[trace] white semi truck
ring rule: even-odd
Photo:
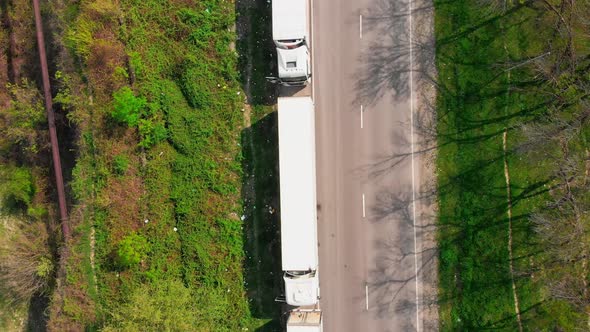
[[[318,251],[317,232],[315,142],[314,107],[310,97],[287,97],[278,99],[278,122],[280,191],[281,245],[283,278],[285,287],[285,297],[287,304],[299,307],[317,305],[319,296]]]
[[[273,39],[276,46],[278,63],[278,82],[284,85],[291,86],[301,86],[307,84],[311,76],[309,25],[309,0],[272,0],[272,23]]]
[[[286,328],[287,332],[322,332],[323,328],[322,314],[320,310],[316,309],[297,309],[291,311],[288,318]]]

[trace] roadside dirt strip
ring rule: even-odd
[[[416,250],[418,273],[417,279],[420,291],[417,300],[421,307],[418,311],[422,331],[439,331],[438,306],[438,248],[436,240],[436,227],[438,208],[437,204],[436,177],[436,89],[437,73],[435,64],[434,9],[433,0],[413,0],[411,6],[411,14],[413,19],[412,30],[413,65],[412,70],[414,79],[415,99],[414,122],[412,126],[414,130],[416,175],[416,187],[414,201],[417,210],[415,227],[419,239]]]
[[[513,254],[513,250],[512,221],[512,203],[510,181],[510,176],[507,158],[506,154],[507,152],[507,128],[503,134],[503,142],[504,164],[504,173],[506,182],[507,200],[508,207],[507,211],[508,219],[508,241],[509,263],[510,274],[513,294],[515,307],[515,311],[518,324],[520,332],[522,332],[523,328],[519,305],[519,303],[514,276]]]
[[[504,174],[506,183],[507,201],[508,232],[508,242],[509,264],[511,283],[514,301],[514,307],[519,329],[519,332],[523,332],[523,327],[517,290],[514,275],[513,252],[513,242],[512,219],[512,202],[509,167],[507,157],[507,140],[508,128],[505,128],[503,135],[503,152]],[[507,70],[507,79],[510,84],[511,81],[511,71]],[[504,50],[508,59],[509,55],[506,43],[504,41]],[[511,90],[509,88],[506,93],[506,100],[507,100]],[[503,6],[506,8],[506,1]]]

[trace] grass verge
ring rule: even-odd
[[[545,112],[546,97],[536,95],[531,87],[534,83],[526,67],[518,67],[508,70],[510,63],[518,63],[542,53],[546,38],[539,24],[540,11],[519,3],[511,5],[504,11],[495,11],[470,1],[435,1],[435,26],[437,46],[437,66],[439,74],[438,117],[439,148],[437,161],[440,215],[438,241],[440,249],[440,324],[443,331],[494,329],[509,331],[518,330],[512,292],[508,258],[508,230],[506,186],[503,167],[502,132],[508,128],[508,162],[510,171],[513,208],[513,242],[516,289],[525,330],[552,330],[556,328],[572,328],[572,317],[548,300],[539,281],[526,272],[536,265],[542,250],[531,236],[532,226],[527,217],[547,199],[551,181],[550,165],[542,162],[532,167],[528,160],[514,151],[520,139],[518,125],[531,121]]]

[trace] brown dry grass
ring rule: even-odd
[[[111,231],[110,236],[112,241],[116,242],[122,239],[126,235],[139,228],[142,222],[140,211],[140,199],[143,193],[143,184],[140,177],[128,175],[121,178],[109,178],[107,188],[108,189],[103,191],[105,195],[103,203],[109,214],[108,226]]]
[[[109,219],[110,239],[115,243],[122,239],[125,235],[139,228],[143,224],[141,201],[145,191],[143,182],[139,171],[140,163],[139,156],[135,150],[137,144],[136,133],[134,129],[126,129],[125,131],[115,136],[100,138],[97,142],[107,165],[112,165],[115,157],[119,155],[125,156],[129,161],[128,167],[125,173],[121,176],[110,176],[107,180],[106,185],[97,198],[98,205],[103,207],[109,212]]]
[[[64,306],[52,306],[49,314],[50,318],[47,327],[48,331],[84,331],[86,323],[94,322],[96,318],[95,313],[95,306],[88,296],[83,286],[79,285],[67,285],[62,287],[53,299],[54,302],[61,302]],[[70,262],[72,265],[76,262]]]
[[[0,27],[0,86],[5,87],[8,82],[8,54],[7,56],[9,37],[8,39],[8,34],[4,27]],[[10,101],[10,97],[6,89],[2,88],[0,91],[0,109],[6,109],[9,105]]]
[[[13,1],[11,6],[8,6],[8,13],[5,24],[8,26],[10,52],[9,53],[10,74],[14,79],[13,83],[19,83],[22,76],[33,76],[35,73],[30,66],[36,66],[37,54],[36,49],[35,29],[34,22],[31,18],[33,13],[32,8],[32,3],[29,1],[21,1]]]
[[[119,42],[113,38],[107,38],[103,39],[97,39],[91,47],[91,53],[87,62],[88,73],[95,92],[95,96],[101,100],[109,100],[113,92],[119,88],[125,83],[113,78],[116,78],[115,71],[116,67],[124,67],[126,55],[124,51],[124,46]]]
[[[44,277],[40,276],[38,268],[43,260],[50,261],[52,257],[47,244],[48,240],[48,235],[44,224],[39,222],[30,222],[13,216],[7,217],[0,215],[0,222],[2,222],[3,231],[0,237],[0,290],[2,294],[16,303],[26,303],[36,294],[40,292],[45,292],[48,288],[48,283],[50,275]]]

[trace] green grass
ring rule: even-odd
[[[193,328],[235,331],[248,325],[249,314],[244,293],[241,265],[243,257],[240,220],[234,216],[238,213],[240,163],[237,143],[242,116],[239,110],[242,98],[237,82],[236,57],[228,47],[233,38],[228,29],[233,22],[233,4],[214,1],[200,2],[191,8],[172,3],[164,4],[158,1],[126,1],[121,4],[126,15],[128,52],[137,52],[140,56],[143,67],[137,76],[136,88],[163,118],[168,132],[168,141],[154,147],[154,152],[166,150],[166,162],[160,162],[160,152],[148,159],[146,179],[149,201],[153,202],[146,213],[154,222],[145,231],[151,247],[145,270],[137,273],[142,283],[162,278],[180,278],[191,291],[194,305],[208,304],[206,312]]]
[[[531,163],[513,150],[520,138],[516,128],[519,124],[529,121],[544,112],[544,98],[534,94],[526,66],[507,71],[501,63],[516,62],[541,54],[545,37],[534,22],[539,13],[529,8],[514,6],[504,14],[491,12],[472,1],[435,1],[436,10],[435,25],[437,45],[437,65],[441,87],[438,98],[439,131],[438,170],[439,193],[440,299],[441,329],[445,331],[490,329],[508,331],[517,330],[508,261],[508,237],[507,200],[502,147],[502,132],[508,127],[508,161],[510,170],[513,205],[513,226],[515,270],[526,271],[537,258],[539,248],[530,235],[532,230],[527,217],[547,199],[547,188],[551,183],[548,172],[550,166],[543,162],[532,167]],[[516,275],[516,283],[525,330],[550,330],[559,325],[565,327],[570,326],[559,317],[560,313],[547,303],[541,287],[535,279]]]

